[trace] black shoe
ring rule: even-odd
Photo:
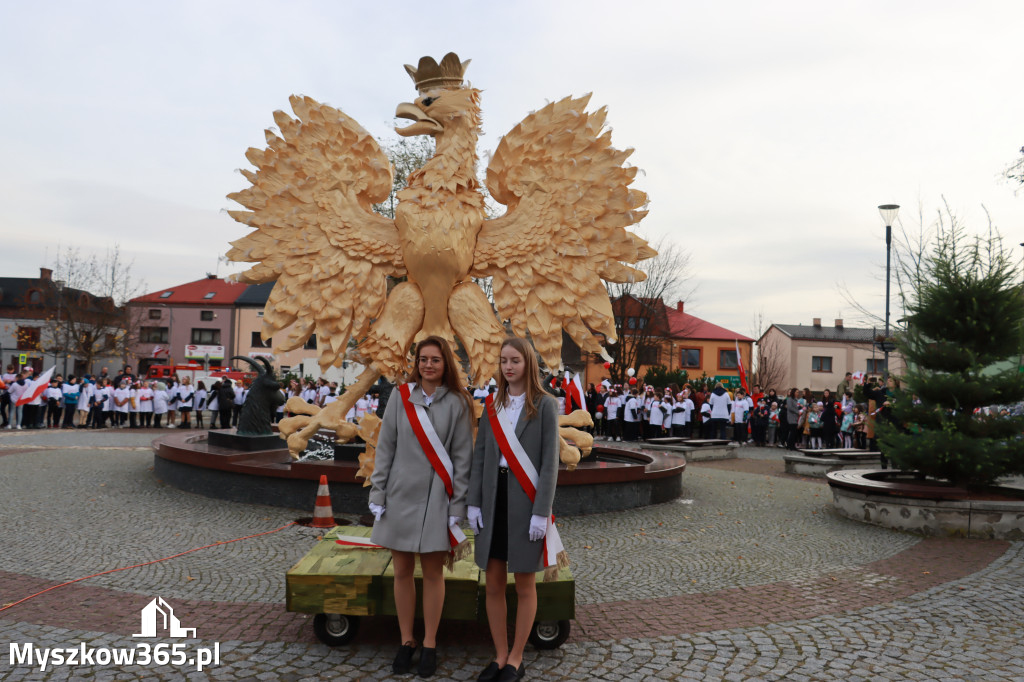
[[[411,669],[412,657],[417,647],[416,642],[410,641],[400,646],[393,663],[392,670],[394,674],[403,674],[408,673]]]
[[[496,661],[492,661],[479,675],[477,678],[477,682],[491,682],[497,679],[498,676],[501,671],[501,668]]]
[[[432,676],[436,670],[436,648],[432,648],[422,647],[421,654],[417,668],[417,676],[425,678]]]
[[[515,682],[523,678],[525,671],[525,663],[521,663],[518,669],[509,664],[505,665],[500,671],[497,677],[495,678],[497,682]]]

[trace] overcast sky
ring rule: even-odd
[[[0,150],[0,222],[5,276],[35,276],[64,245],[99,251],[119,243],[149,291],[235,269],[216,260],[246,229],[223,212],[236,206],[224,196],[247,185],[236,169],[246,166],[245,149],[263,144],[263,131],[296,92],[343,109],[382,140],[393,139],[394,107],[416,95],[402,64],[452,51],[472,61],[466,77],[483,91],[484,154],[528,112],[565,95],[593,92],[592,107],[607,105],[615,146],[637,149],[630,162],[644,170],[635,184],[651,195],[650,214],[638,231],[651,240],[665,235],[691,254],[693,294],[686,311],[749,336],[757,313],[778,323],[809,323],[813,317],[859,319],[838,291],[842,283],[879,315],[884,309],[884,229],[876,205],[898,202],[904,226],[916,228],[920,207],[930,224],[943,199],[976,231],[986,227],[983,205],[1014,249],[1024,238],[1024,198],[1000,176],[1024,144],[1023,38],[1024,2],[601,2],[190,2],[4,2],[0,11]]]

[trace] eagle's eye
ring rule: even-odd
[[[435,97],[428,97],[423,100],[423,105],[427,107],[431,106],[433,102],[434,102],[439,98]]]

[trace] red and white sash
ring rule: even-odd
[[[337,535],[336,544],[337,544],[349,547],[369,549],[383,549],[383,546],[372,543],[369,538],[360,536],[342,535]]]
[[[449,499],[453,497],[453,486],[454,466],[441,440],[433,426],[425,409],[422,405],[412,403],[410,399],[412,389],[417,385],[413,383],[407,383],[399,387],[399,391],[408,420],[420,445],[432,467],[443,483]],[[448,528],[450,545],[453,549],[466,540],[466,536],[456,523]]]
[[[493,393],[486,398],[486,405],[489,422],[496,441],[510,468],[515,477],[532,502],[535,501],[539,478],[538,473],[515,433],[514,425],[509,423],[507,415],[501,407],[495,404]],[[559,566],[559,555],[565,552],[552,514],[548,516],[545,536],[543,542],[543,564],[546,568]]]

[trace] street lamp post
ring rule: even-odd
[[[895,204],[878,205],[879,212],[886,226],[886,289],[885,312],[885,327],[883,344],[884,362],[884,377],[889,378],[889,361],[890,309],[891,232],[892,224],[895,220],[900,206]]]
[[[63,327],[61,319],[63,294],[65,283],[63,280],[55,280],[53,284],[57,287],[58,297],[57,303],[56,336],[55,341],[57,353],[55,353],[54,362],[55,368],[57,363],[57,354],[63,355],[63,376],[67,377],[67,358],[64,340],[66,340],[66,333]]]

